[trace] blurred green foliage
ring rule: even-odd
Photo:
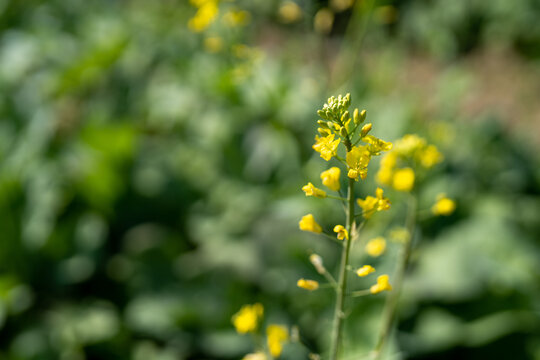
[[[299,326],[303,341],[315,352],[325,351],[333,297],[324,290],[307,295],[294,285],[299,277],[317,277],[307,259],[310,250],[323,255],[330,269],[337,262],[338,248],[298,230],[297,223],[302,214],[314,211],[327,227],[338,220],[339,206],[304,197],[299,188],[328,165],[311,151],[317,109],[330,94],[352,92],[354,102],[366,108],[379,136],[389,141],[414,131],[437,143],[447,159],[421,188],[421,205],[427,209],[442,190],[458,201],[458,211],[448,218],[426,219],[421,223],[422,244],[417,247],[403,294],[393,358],[422,359],[540,358],[540,162],[536,149],[508,120],[491,109],[473,114],[462,111],[461,100],[477,83],[466,56],[486,48],[503,48],[534,70],[530,75],[537,80],[540,51],[540,7],[538,1],[397,1],[363,2],[356,9],[337,10],[330,34],[313,31],[313,16],[328,2],[297,1],[303,12],[298,21],[286,25],[279,16],[279,1],[222,2],[221,7],[233,6],[250,11],[251,21],[244,27],[230,29],[218,22],[200,35],[188,31],[187,23],[197,10],[186,1],[0,0],[0,343],[0,359],[238,359],[253,349],[249,338],[235,334],[229,319],[244,303],[263,302],[269,321]],[[371,349],[383,299],[376,297],[355,304],[347,320],[346,359],[357,358]],[[393,210],[366,229],[365,238],[400,225],[404,209],[397,194],[392,194]],[[409,65],[420,56],[436,63],[426,80]],[[306,358],[307,351],[296,343],[285,346],[284,359]],[[224,48],[216,54],[204,46],[206,36],[221,36]],[[334,60],[347,50],[353,52],[343,74]],[[377,266],[391,271],[395,243]],[[368,180],[360,191],[369,194],[375,185]],[[532,133],[540,131],[539,126],[522,128]],[[409,87],[407,72],[417,81]],[[538,103],[538,94],[528,100]]]

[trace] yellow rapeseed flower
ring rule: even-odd
[[[337,149],[341,139],[334,140],[335,134],[330,134],[330,135],[322,137],[315,136],[316,143],[312,147],[315,151],[319,152],[321,157],[327,161],[337,154]]]
[[[302,278],[297,281],[297,286],[304,289],[312,291],[316,290],[319,288],[319,284],[317,281],[313,280],[305,279]]]
[[[207,0],[209,1],[200,2],[200,6],[197,11],[195,15],[189,20],[188,25],[189,29],[194,32],[201,32],[205,30],[213,23],[217,16],[219,11],[217,1],[213,0]]]
[[[291,1],[286,1],[280,6],[279,11],[279,17],[283,23],[294,23],[302,18],[302,10],[295,2]]]
[[[257,329],[259,320],[263,317],[264,309],[260,302],[252,305],[244,305],[232,318],[232,322],[235,327],[237,332],[241,334],[244,334],[249,332],[253,332]]]
[[[337,233],[337,238],[340,240],[347,239],[347,240],[349,239],[349,235],[347,230],[344,226],[340,225],[336,225],[333,230]]]
[[[377,237],[372,239],[365,245],[365,250],[367,254],[373,257],[377,257],[381,255],[385,251],[386,247],[386,240],[382,237]]]
[[[371,158],[370,152],[368,151],[366,146],[354,146],[351,151],[347,152],[346,158],[346,162],[349,168],[348,173],[348,177],[353,179],[358,180],[358,178],[365,179],[367,176],[367,169],[369,162]]]
[[[315,14],[314,21],[314,27],[315,31],[319,33],[328,34],[332,29],[334,21],[334,14],[330,9],[326,8],[322,8]]]
[[[378,155],[383,151],[387,151],[391,150],[393,145],[391,142],[387,142],[376,137],[371,135],[367,135],[362,138],[362,141],[368,143],[367,149],[370,153],[372,155]]]
[[[426,168],[429,168],[435,165],[443,160],[443,155],[438,151],[437,147],[433,145],[430,145],[426,147],[426,148],[419,152],[419,160],[422,166]]]
[[[393,176],[392,187],[397,190],[407,192],[411,191],[414,185],[415,179],[415,174],[412,168],[406,168],[396,170]]]
[[[377,211],[382,211],[390,209],[391,204],[388,198],[383,197],[383,190],[380,188],[376,188],[376,197],[368,196],[364,199],[357,199],[357,203],[362,209],[362,214],[364,218],[368,219]]]
[[[299,223],[299,228],[304,231],[308,231],[316,233],[320,233],[322,232],[322,228],[315,220],[312,214],[308,214],[304,216],[303,216]]]
[[[322,172],[320,176],[322,180],[323,185],[334,191],[339,191],[340,189],[340,176],[341,172],[340,168],[336,167],[332,167],[332,168]]]
[[[304,191],[307,197],[308,196],[312,196],[320,198],[325,198],[326,196],[326,192],[322,190],[317,188],[310,182],[308,182],[308,184],[302,187],[302,191]]]
[[[452,199],[448,198],[447,198],[445,194],[439,194],[437,201],[432,207],[431,209],[433,214],[446,216],[451,215],[454,211],[456,207],[455,203]]]
[[[376,294],[383,291],[388,291],[392,290],[392,287],[389,282],[389,276],[387,275],[382,275],[377,278],[377,284],[371,286],[370,291],[372,294]]]
[[[375,270],[372,266],[368,265],[365,265],[360,268],[356,272],[359,277],[364,277],[370,274],[371,273],[375,272]]]
[[[282,352],[284,342],[285,344],[289,339],[289,335],[288,330],[285,326],[272,324],[267,327],[267,343],[270,354],[275,358],[279,357]]]

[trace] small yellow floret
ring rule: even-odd
[[[348,173],[348,177],[353,179],[358,180],[358,178],[365,179],[367,176],[367,169],[369,162],[371,158],[370,152],[367,150],[367,146],[354,146],[349,153],[348,151],[346,157],[346,162],[349,168]]]
[[[269,351],[272,357],[276,358],[280,356],[283,348],[283,344],[289,340],[289,335],[288,330],[285,326],[272,324],[267,327],[267,342]]]
[[[432,209],[433,214],[438,215],[448,216],[452,214],[455,210],[456,206],[455,202],[451,199],[446,197],[443,193],[438,196],[437,202],[433,205],[431,211]]]
[[[368,196],[364,199],[357,199],[357,204],[361,207],[363,211],[362,213],[363,217],[367,219],[371,217],[376,211],[382,211],[390,209],[391,204],[388,198],[383,197],[383,190],[380,188],[376,188],[376,197]]]
[[[372,266],[368,265],[365,265],[360,268],[356,272],[359,277],[364,277],[370,274],[371,273],[375,272],[375,270]]]
[[[414,171],[410,168],[405,168],[395,171],[393,176],[393,180],[392,185],[395,190],[407,192],[411,191],[414,185],[415,179],[415,175]]]
[[[377,257],[384,253],[384,252],[386,248],[386,240],[382,237],[377,237],[373,239],[372,239],[366,244],[365,249],[366,253],[371,256],[373,257]]]
[[[231,10],[226,12],[223,16],[223,20],[226,25],[230,27],[237,27],[246,25],[250,20],[251,16],[249,12],[244,10],[240,10],[236,11],[235,10]]]
[[[348,241],[349,237],[349,234],[347,230],[344,226],[340,225],[336,225],[333,230],[337,233],[337,238],[340,240],[347,239]]]
[[[319,284],[318,282],[314,280],[304,279],[302,278],[297,281],[297,286],[304,289],[312,291],[316,290],[319,288]]]
[[[392,290],[392,287],[389,282],[389,276],[387,275],[382,275],[377,278],[377,284],[371,286],[370,291],[372,294],[376,294],[383,291],[388,291]]]
[[[303,216],[299,223],[299,228],[304,231],[308,231],[316,233],[320,233],[322,232],[322,228],[315,220],[312,214],[308,214],[304,216]]]
[[[339,191],[340,189],[340,176],[341,172],[340,168],[336,167],[332,167],[332,168],[322,172],[320,176],[322,180],[323,185],[334,191]]]
[[[337,149],[341,139],[334,140],[335,134],[330,134],[330,135],[322,137],[315,136],[316,143],[312,147],[315,151],[319,152],[321,157],[325,160],[328,161],[337,154]]]
[[[251,305],[245,305],[241,308],[239,312],[232,316],[232,321],[238,333],[243,334],[250,332],[254,332],[258,326],[258,321],[262,318],[264,311],[264,307],[259,303]]]
[[[326,192],[322,190],[317,188],[310,182],[308,184],[302,187],[302,191],[304,191],[307,197],[308,196],[312,196],[320,198],[325,198],[326,196]]]

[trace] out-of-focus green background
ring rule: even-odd
[[[339,204],[305,197],[299,188],[309,181],[319,184],[319,173],[329,165],[310,149],[316,130],[316,112],[330,95],[352,93],[353,107],[366,108],[376,136],[392,141],[407,133],[417,133],[438,146],[446,158],[419,188],[421,208],[429,209],[438,192],[446,192],[459,206],[451,217],[422,219],[418,227],[423,239],[415,250],[402,297],[397,329],[389,351],[391,359],[540,359],[540,35],[540,3],[535,0],[400,0],[328,1],[300,0],[294,3],[264,0],[219,2],[219,15],[206,27],[193,27],[198,2],[167,0],[0,0],[0,359],[132,359],[136,360],[203,359],[239,359],[253,349],[250,337],[235,334],[230,318],[244,303],[263,303],[267,322],[298,326],[305,345],[325,356],[334,298],[330,289],[309,293],[295,287],[299,277],[320,279],[306,258],[312,250],[322,255],[331,270],[337,262],[339,249],[332,242],[298,230],[299,217],[312,211],[326,228],[343,221]],[[384,294],[349,303],[344,359],[359,359],[371,349],[379,324]],[[365,236],[386,235],[393,226],[402,226],[404,210],[399,194],[388,192],[394,207],[365,229]],[[298,344],[287,344],[282,359],[307,359],[307,350]],[[398,244],[390,243],[388,253],[373,264],[391,272]],[[361,183],[358,196],[372,193],[376,184],[371,180]],[[370,180],[378,167],[376,161],[370,167]]]

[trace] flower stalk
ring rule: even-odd
[[[409,240],[404,243],[399,256],[396,272],[394,276],[394,290],[387,296],[383,312],[383,317],[382,324],[373,354],[373,360],[379,360],[383,349],[390,335],[395,317],[399,298],[412,248],[417,215],[417,199],[413,194],[409,194],[408,201],[408,205],[406,223],[406,227],[410,235]]]

